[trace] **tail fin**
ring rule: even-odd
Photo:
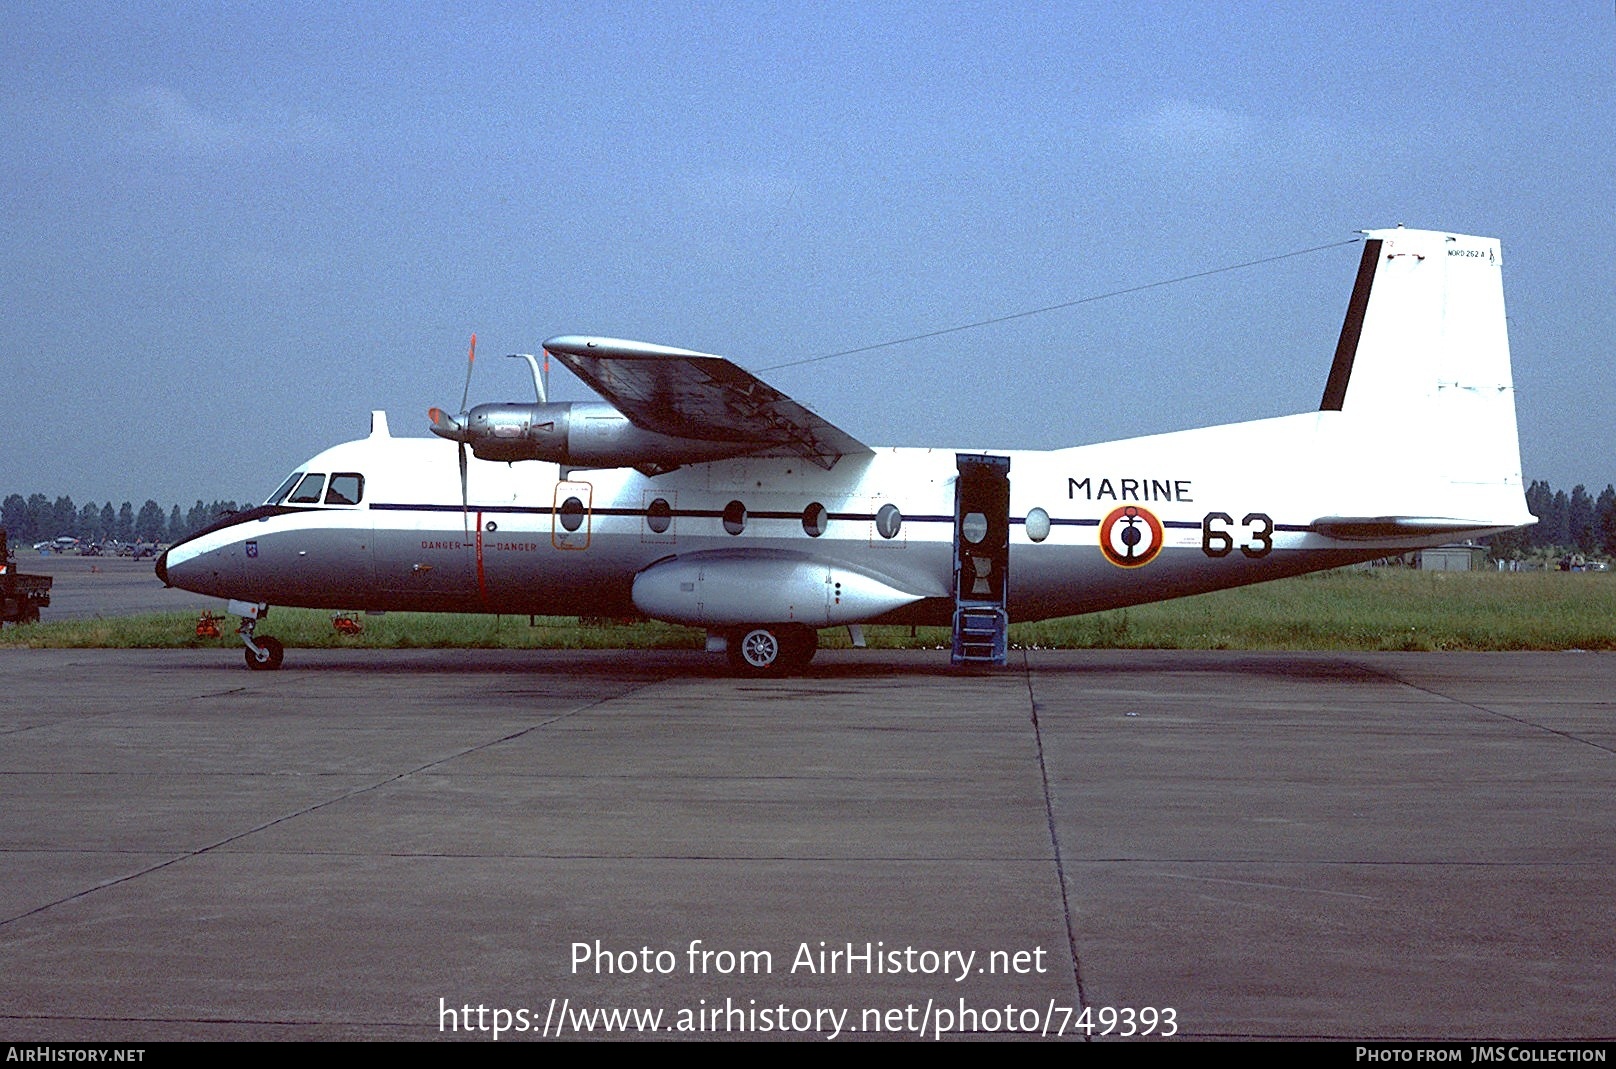
[[[1525,506],[1502,284],[1500,243],[1495,239],[1399,228],[1368,231],[1355,287],[1320,408],[1340,412],[1379,446],[1370,452],[1393,458],[1404,471],[1418,469],[1431,514],[1489,522],[1488,526],[1514,526],[1533,521]]]

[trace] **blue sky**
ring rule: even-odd
[[[0,492],[70,493],[76,501],[261,499],[306,455],[365,432],[371,408],[388,409],[395,434],[425,434],[428,405],[458,406],[468,335],[480,336],[473,401],[530,398],[524,365],[496,358],[561,333],[602,333],[724,354],[753,370],[1353,238],[1357,229],[1403,224],[1502,237],[1526,476],[1599,488],[1616,477],[1615,363],[1616,195],[1616,18],[1610,4],[859,4],[9,4],[0,10],[0,337],[9,413],[0,422]],[[1346,246],[943,337],[764,373],[772,383],[870,443],[1042,448],[1316,408],[1360,251]],[[558,369],[558,399],[592,397]]]

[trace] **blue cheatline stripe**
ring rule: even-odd
[[[379,511],[455,513],[466,511],[488,514],[509,514],[548,515],[554,511],[552,506],[481,505],[472,503],[464,507],[458,504],[427,504],[373,503],[368,507]],[[723,518],[723,509],[672,509],[666,515],[675,518]],[[643,517],[649,514],[648,508],[613,508],[593,507],[588,510],[594,515],[609,516]],[[750,511],[746,514],[752,519],[801,519],[802,511]],[[918,522],[953,523],[953,517],[946,515],[904,515],[903,523]],[[844,521],[873,521],[877,516],[873,513],[828,513],[828,519]]]
[[[551,506],[480,505],[472,503],[464,511],[498,514],[548,516],[556,510]],[[378,511],[460,513],[464,508],[458,504],[421,504],[371,503],[368,507]],[[649,514],[646,508],[596,508],[589,509],[591,515],[613,517],[644,517]],[[723,518],[724,510],[706,509],[672,509],[667,515],[671,518]],[[801,511],[748,511],[748,519],[788,520],[801,519]],[[1050,517],[1049,522],[1054,526],[1097,527],[1102,522],[1100,518],[1070,518]],[[953,524],[955,518],[950,515],[903,515],[903,523],[934,523]],[[828,512],[828,519],[838,521],[869,522],[876,520],[875,513]],[[1274,532],[1313,533],[1317,530],[1313,524],[1276,524]],[[1203,525],[1200,521],[1161,521],[1164,528],[1199,530]],[[276,514],[316,511],[344,511],[318,506],[299,508],[281,507]],[[1011,525],[1025,525],[1025,517],[1010,517]]]

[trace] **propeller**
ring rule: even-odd
[[[474,332],[471,336],[468,360],[468,367],[460,412],[458,418],[435,406],[430,408],[428,413],[431,431],[441,437],[463,443],[467,440],[469,388],[475,359],[476,336]]]
[[[475,358],[476,336],[473,332],[470,341],[467,372],[459,418],[452,416],[435,406],[429,409],[430,428],[435,435],[457,442],[462,503],[463,529],[466,540],[470,542],[469,525],[468,464],[467,451],[469,416],[468,406],[470,385]]]

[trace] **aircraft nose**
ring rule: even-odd
[[[166,587],[170,586],[167,571],[167,563],[168,551],[164,550],[158,557],[154,568],[156,576]]]

